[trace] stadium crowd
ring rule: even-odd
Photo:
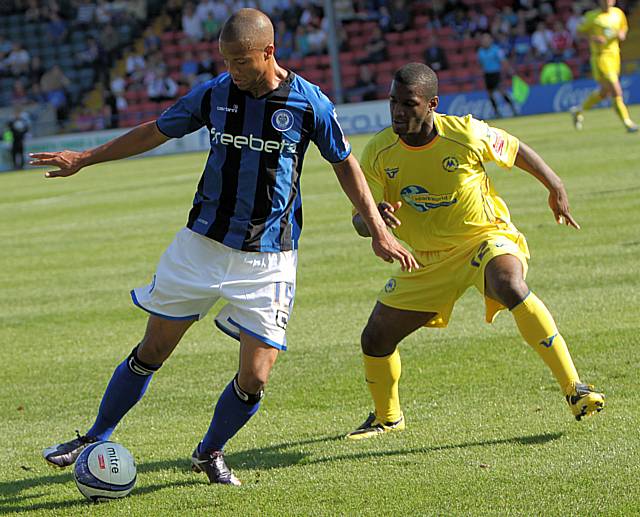
[[[331,93],[328,53],[328,20],[321,0],[136,0],[132,1],[106,0],[21,0],[1,4],[0,13],[7,23],[0,24],[0,106],[37,103],[53,105],[61,130],[87,130],[132,125],[156,115],[193,86],[214,76],[223,66],[215,45],[222,23],[232,11],[242,7],[256,7],[269,14],[276,28],[277,58]],[[400,0],[338,0],[334,1],[346,102],[384,98],[388,85],[389,72],[408,60],[422,60],[440,74],[443,93],[482,88],[482,71],[475,56],[482,34],[490,33],[515,72],[531,83],[541,81],[540,72],[547,63],[552,65],[542,77],[543,83],[565,80],[588,73],[587,41],[577,39],[576,28],[583,13],[595,6],[595,0],[435,0],[427,2]],[[100,92],[100,102],[86,102],[91,90]],[[416,39],[406,40],[407,34],[414,34]]]

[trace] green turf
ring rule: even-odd
[[[367,240],[358,238],[350,227],[350,208],[331,171],[313,148],[307,158],[303,178],[305,229],[301,243],[296,306],[288,334],[290,350],[281,356],[274,370],[261,411],[228,446],[227,459],[245,485],[238,489],[210,485],[189,470],[188,455],[207,427],[213,403],[236,369],[238,345],[215,329],[210,317],[193,328],[154,380],[143,402],[126,417],[113,437],[132,450],[138,462],[139,481],[130,498],[90,507],[76,490],[70,471],[51,470],[40,457],[41,449],[89,427],[112,370],[142,335],[146,316],[129,302],[128,289],[149,282],[159,256],[185,221],[205,155],[195,154],[119,162],[93,167],[70,179],[44,180],[38,171],[0,174],[0,437],[0,514],[51,515],[559,515],[638,515],[639,420],[635,397],[640,351],[638,337],[640,222],[640,136],[626,134],[611,109],[589,112],[584,132],[574,133],[566,114],[506,120],[498,123],[535,147],[564,178],[581,231],[555,226],[543,188],[524,172],[489,169],[532,250],[529,284],[550,308],[568,342],[582,377],[602,388],[608,396],[606,410],[591,420],[575,423],[552,378],[534,352],[522,342],[508,313],[501,315],[493,326],[484,324],[480,294],[469,291],[457,305],[449,330],[422,330],[403,343],[402,397],[408,431],[356,444],[340,438],[365,418],[371,406],[361,370],[358,336],[390,267],[372,256]],[[358,153],[367,139],[359,136],[352,141]]]

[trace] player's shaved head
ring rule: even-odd
[[[223,26],[219,37],[220,43],[235,44],[240,44],[248,50],[261,50],[274,42],[274,28],[268,16],[259,10],[250,8],[244,8],[239,10],[229,17]]]
[[[407,86],[415,87],[419,87],[421,92],[427,100],[437,96],[438,86],[438,81],[435,72],[428,66],[422,63],[409,63],[397,70],[394,76],[394,81]]]

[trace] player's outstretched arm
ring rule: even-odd
[[[342,188],[362,218],[367,229],[372,238],[372,248],[377,256],[388,262],[399,261],[403,270],[419,269],[419,265],[411,253],[399,244],[395,238],[387,231],[385,223],[376,206],[357,160],[352,154],[343,161],[332,165]]]
[[[169,140],[167,136],[160,132],[154,120],[140,125],[125,134],[110,141],[98,147],[88,150],[79,152],[66,150],[59,152],[32,153],[30,164],[36,166],[58,167],[57,169],[45,172],[45,177],[49,178],[56,177],[66,177],[74,174],[84,167],[103,162],[115,160],[139,154],[154,148]]]
[[[515,162],[516,166],[528,172],[541,182],[546,187],[549,192],[549,197],[548,202],[557,223],[580,229],[579,225],[573,218],[570,213],[568,197],[562,181],[559,177],[533,149],[521,141],[519,147]]]

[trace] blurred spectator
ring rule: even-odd
[[[25,18],[27,22],[39,22],[46,19],[47,7],[41,6],[39,0],[28,0],[27,4],[27,8],[25,12]]]
[[[339,22],[347,21],[351,21],[356,19],[356,15],[353,4],[352,0],[334,0],[334,6],[336,18]]]
[[[167,16],[169,23],[167,30],[172,31],[181,31],[181,20],[183,9],[183,0],[169,0],[165,7],[165,12]]]
[[[583,16],[582,10],[579,4],[574,2],[572,5],[572,13],[566,22],[566,26],[573,40],[575,41],[577,34],[577,28],[580,24],[582,20]]]
[[[107,110],[106,124],[107,128],[111,129],[119,127],[119,111],[127,108],[127,102],[123,96],[118,96],[113,92],[108,89],[104,91],[104,105]]]
[[[13,49],[13,45],[10,40],[5,39],[4,35],[0,33],[0,61],[4,60],[12,50]]]
[[[110,85],[110,89],[116,96],[123,95],[126,89],[126,80],[122,76],[116,75],[111,81]]]
[[[202,36],[204,40],[211,41],[215,41],[217,38],[220,30],[222,26],[222,22],[218,21],[214,16],[213,12],[208,12],[206,18],[202,22]]]
[[[438,39],[435,34],[432,33],[429,40],[428,46],[425,50],[424,55],[424,60],[426,64],[436,72],[448,69],[449,67],[447,58],[445,52],[438,44]]]
[[[159,66],[156,70],[153,77],[149,81],[147,85],[147,91],[149,99],[154,102],[160,102],[173,99],[177,96],[178,90],[178,86],[174,80],[167,75],[166,68],[163,66]]]
[[[102,50],[99,46],[97,40],[90,36],[87,40],[87,48],[77,53],[76,58],[76,67],[78,68],[91,67],[94,71],[94,76],[97,77],[106,72],[108,65],[105,61]]]
[[[317,55],[326,53],[327,45],[327,33],[318,25],[312,23],[309,27],[307,34],[308,41],[309,45],[309,53]]]
[[[557,20],[554,24],[551,39],[551,50],[554,55],[559,55],[566,59],[570,58],[573,54],[573,41],[570,33],[563,25],[561,21]]]
[[[99,38],[100,47],[103,49],[107,62],[112,63],[117,57],[119,48],[121,43],[119,34],[110,22],[102,28]]]
[[[95,10],[94,17],[96,22],[99,27],[102,27],[111,23],[112,19],[110,6],[106,0],[99,0]]]
[[[377,26],[373,28],[372,35],[365,47],[366,56],[359,61],[360,64],[369,63],[379,63],[388,59],[387,47],[387,43],[380,27]]]
[[[75,130],[82,132],[86,132],[91,131],[95,129],[95,117],[89,108],[83,105],[75,114],[73,117],[73,125]]]
[[[143,55],[133,53],[129,54],[126,60],[126,74],[129,79],[134,82],[142,81],[146,72],[146,63]]]
[[[27,115],[22,113],[21,108],[17,107],[14,110],[14,116],[8,123],[8,130],[10,131],[12,140],[12,147],[11,152],[14,169],[23,169],[25,164],[24,153],[24,140],[30,128],[29,120]]]
[[[151,52],[154,52],[160,49],[161,45],[161,41],[160,37],[156,34],[151,26],[148,26],[144,31],[143,35],[144,51],[145,55]]]
[[[189,51],[185,53],[185,54],[181,64],[180,71],[181,74],[180,79],[180,83],[185,85],[191,87],[195,84],[198,73],[198,62],[194,56],[193,52]]]
[[[40,86],[43,94],[47,102],[51,104],[56,110],[58,122],[65,125],[68,115],[68,101],[67,90],[71,83],[69,79],[64,74],[59,65],[54,65],[51,69],[44,74],[41,79]]]
[[[481,13],[480,7],[476,4],[468,14],[469,24],[469,30],[472,35],[479,33],[483,33],[489,31],[489,20],[487,16],[482,12]]]
[[[300,57],[304,57],[310,54],[311,51],[308,36],[308,32],[306,27],[301,25],[297,27],[295,35],[295,56]]]
[[[27,90],[22,80],[20,79],[16,79],[13,84],[11,94],[11,104],[15,106],[20,105],[27,104],[30,100],[28,96]]]
[[[296,0],[289,0],[289,4],[283,12],[282,14],[282,18],[285,22],[289,30],[294,31],[300,26],[299,21],[302,14],[302,9]]]
[[[3,63],[8,67],[10,73],[14,76],[18,76],[27,73],[30,60],[30,56],[27,50],[26,51],[20,43],[14,43],[11,51]]]
[[[199,84],[211,79],[218,74],[217,73],[215,62],[214,62],[210,52],[205,51],[201,51],[199,55],[198,66],[196,80],[196,84]]]
[[[229,6],[224,1],[204,0],[200,0],[195,12],[201,22],[207,19],[209,14],[211,14],[213,19],[220,23],[225,20],[230,14]],[[233,5],[235,9],[239,9],[241,7]]]
[[[182,31],[193,41],[200,41],[202,38],[202,21],[195,12],[194,3],[188,2],[185,6],[182,16]]]
[[[56,12],[50,12],[50,20],[47,25],[47,35],[50,42],[56,45],[58,45],[66,41],[68,34],[68,25],[66,21]]]
[[[371,69],[368,65],[363,65],[359,67],[359,75],[355,85],[349,92],[350,103],[351,102],[374,100],[377,98],[378,85],[375,80],[374,75]]]
[[[555,55],[552,59],[542,67],[540,75],[540,84],[556,84],[573,80],[573,74],[570,67],[562,61],[562,57],[559,55]]]
[[[44,68],[42,64],[41,58],[38,56],[33,56],[29,63],[29,68],[26,77],[30,85],[39,84],[41,78],[44,73]]]
[[[497,117],[501,117],[495,98],[496,91],[500,93],[504,99],[509,105],[514,115],[516,114],[515,107],[510,97],[501,85],[501,78],[503,66],[511,72],[510,67],[504,56],[503,52],[494,41],[492,37],[489,33],[484,33],[481,38],[481,45],[477,52],[478,60],[484,72],[485,80],[485,84],[490,101]]]
[[[547,28],[545,23],[541,22],[537,25],[536,29],[532,35],[531,40],[535,55],[538,59],[547,60],[551,54],[551,48],[552,32]]]
[[[86,29],[93,27],[94,19],[96,8],[95,4],[89,0],[76,0],[74,3],[76,10],[76,16],[73,24],[75,28]]]
[[[276,23],[275,32],[275,42],[276,54],[279,59],[287,60],[291,57],[295,50],[294,39],[292,32],[288,30],[284,20],[280,20]]]
[[[390,13],[390,30],[393,32],[402,32],[408,29],[411,21],[409,7],[406,0],[393,0]]]
[[[515,63],[520,64],[528,63],[532,57],[532,46],[531,37],[527,32],[524,22],[520,22],[517,26],[514,34],[511,40],[510,47],[511,51],[510,53],[513,57]]]

